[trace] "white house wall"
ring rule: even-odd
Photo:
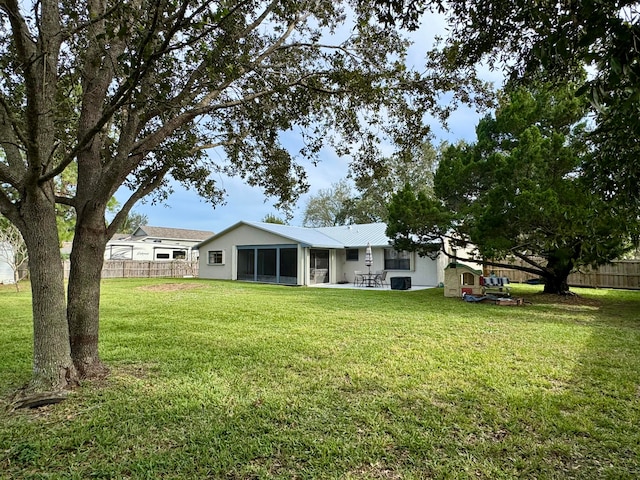
[[[212,240],[202,243],[199,248],[200,253],[199,266],[199,277],[211,279],[227,279],[237,280],[237,251],[236,246],[254,246],[285,245],[296,245],[295,241],[245,225],[241,225],[236,228]],[[305,260],[306,256],[302,254],[300,246],[298,246],[298,266],[297,270],[298,284],[304,284]],[[208,260],[210,251],[223,251],[223,265],[209,265]]]
[[[446,263],[441,262],[440,257],[434,261],[427,257],[422,258],[414,253],[411,259],[411,270],[387,270],[387,283],[391,277],[411,277],[412,285],[435,286],[444,281],[444,267]],[[365,265],[365,255],[366,247],[362,247],[358,249],[358,261],[350,261],[346,260],[346,249],[336,250],[336,263],[335,282],[345,281],[353,284],[355,271],[369,272],[369,267]],[[371,267],[371,272],[384,270],[384,248],[376,247],[372,247],[373,264]]]
[[[220,235],[200,244],[199,275],[202,278],[226,280],[237,280],[237,246],[251,246],[260,247],[274,245],[296,245],[294,241],[273,233],[261,230],[250,225],[241,224],[236,227]],[[445,255],[441,255],[435,260],[425,257],[419,257],[416,253],[412,254],[410,270],[387,270],[387,283],[393,277],[410,277],[412,285],[429,286],[436,286],[444,281],[444,268],[450,261]],[[346,261],[346,248],[326,248],[318,247],[319,250],[329,250],[329,283],[347,282],[352,283],[354,279],[354,271],[367,272],[369,268],[365,265],[365,247],[358,248],[358,261]],[[310,248],[298,246],[298,285],[310,285],[309,262]],[[374,245],[372,249],[373,259],[372,272],[384,269],[384,247]],[[221,251],[223,255],[223,265],[208,265],[209,251]]]
[[[9,263],[13,257],[13,250],[12,246],[8,243],[0,243],[0,284],[12,284],[15,282],[13,269],[10,263]]]
[[[442,269],[440,268],[438,259],[434,260],[428,257],[421,257],[414,253],[415,270],[411,276],[412,278],[412,285],[437,286],[444,278]],[[388,277],[399,276],[403,276],[400,274],[395,276],[393,271],[387,274]]]
[[[358,261],[346,261],[346,250],[343,249],[336,251],[336,281],[345,281],[349,283],[354,283],[354,271],[360,271],[367,272],[368,270],[364,263],[365,252],[366,248],[358,248]],[[372,272],[377,269],[374,249],[372,249],[372,253],[374,256],[374,264],[372,268]]]

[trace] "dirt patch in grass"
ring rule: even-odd
[[[139,287],[139,290],[154,292],[169,292],[194,289],[201,288],[201,285],[186,283],[166,283],[168,284],[151,285],[149,286]]]
[[[157,367],[157,363],[135,363],[133,364],[119,365],[116,367],[111,367],[112,371],[112,377],[131,377],[137,379],[144,379],[149,377],[151,371]]]

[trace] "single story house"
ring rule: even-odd
[[[198,260],[198,252],[196,245],[213,235],[212,231],[191,230],[185,229],[145,226],[140,226],[131,234],[117,234],[106,243],[104,260],[136,260],[149,261]]]
[[[13,264],[14,250],[11,244],[7,242],[0,242],[0,284],[11,284],[15,283]]]
[[[413,252],[397,251],[390,246],[390,239],[385,235],[386,223],[360,224],[336,227],[308,228],[258,222],[241,221],[196,245],[201,253],[199,263],[199,278],[238,280],[293,285],[312,285],[322,283],[353,283],[356,271],[369,272],[369,267],[364,263],[367,245],[371,246],[373,262],[370,271],[387,270],[387,281],[394,276],[411,277],[411,285],[436,286],[444,281],[444,269],[448,262],[447,256],[441,255],[434,260],[427,257],[420,257]]]

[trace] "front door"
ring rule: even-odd
[[[310,284],[329,283],[329,250],[320,250],[312,249],[310,252]]]

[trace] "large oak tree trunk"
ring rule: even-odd
[[[106,373],[107,369],[101,361],[98,353],[101,274],[106,243],[106,228],[104,220],[104,209],[99,207],[95,211],[89,212],[85,209],[82,215],[78,216],[71,258],[71,266],[68,289],[69,302],[67,307],[71,349],[71,355],[75,366],[83,378],[89,378],[99,376]]]
[[[549,256],[547,265],[543,275],[545,283],[544,289],[544,293],[556,294],[561,295],[565,295],[569,293],[568,278],[573,269],[574,264],[571,256],[562,251],[559,251]]]
[[[21,208],[21,213],[24,219],[21,230],[28,249],[32,298],[34,341],[33,377],[29,390],[46,391],[63,389],[77,384],[77,374],[70,356],[70,347],[66,313],[63,266],[60,253],[54,206],[51,199],[40,189],[34,189],[33,193],[26,196]]]
[[[553,276],[545,276],[544,278],[545,282],[544,287],[544,293],[547,293],[561,295],[565,295],[569,293],[569,287],[567,281],[567,275],[563,277]]]
[[[76,223],[72,252],[70,257],[71,265],[68,289],[68,317],[72,357],[75,365],[83,378],[95,377],[106,373],[106,368],[101,361],[98,353],[99,331],[100,286],[105,246],[107,241],[105,219],[106,203],[111,196],[100,182],[103,165],[102,161],[104,133],[93,135],[92,140],[77,155],[78,178],[75,197]],[[105,56],[101,42],[91,43],[87,53],[87,58],[82,87],[84,94],[78,126],[78,137],[79,141],[90,133],[100,121],[106,92],[111,78],[107,69],[101,72],[100,59]],[[92,7],[98,14],[104,7],[104,2],[92,3]],[[104,25],[97,21],[91,28],[99,35]]]

